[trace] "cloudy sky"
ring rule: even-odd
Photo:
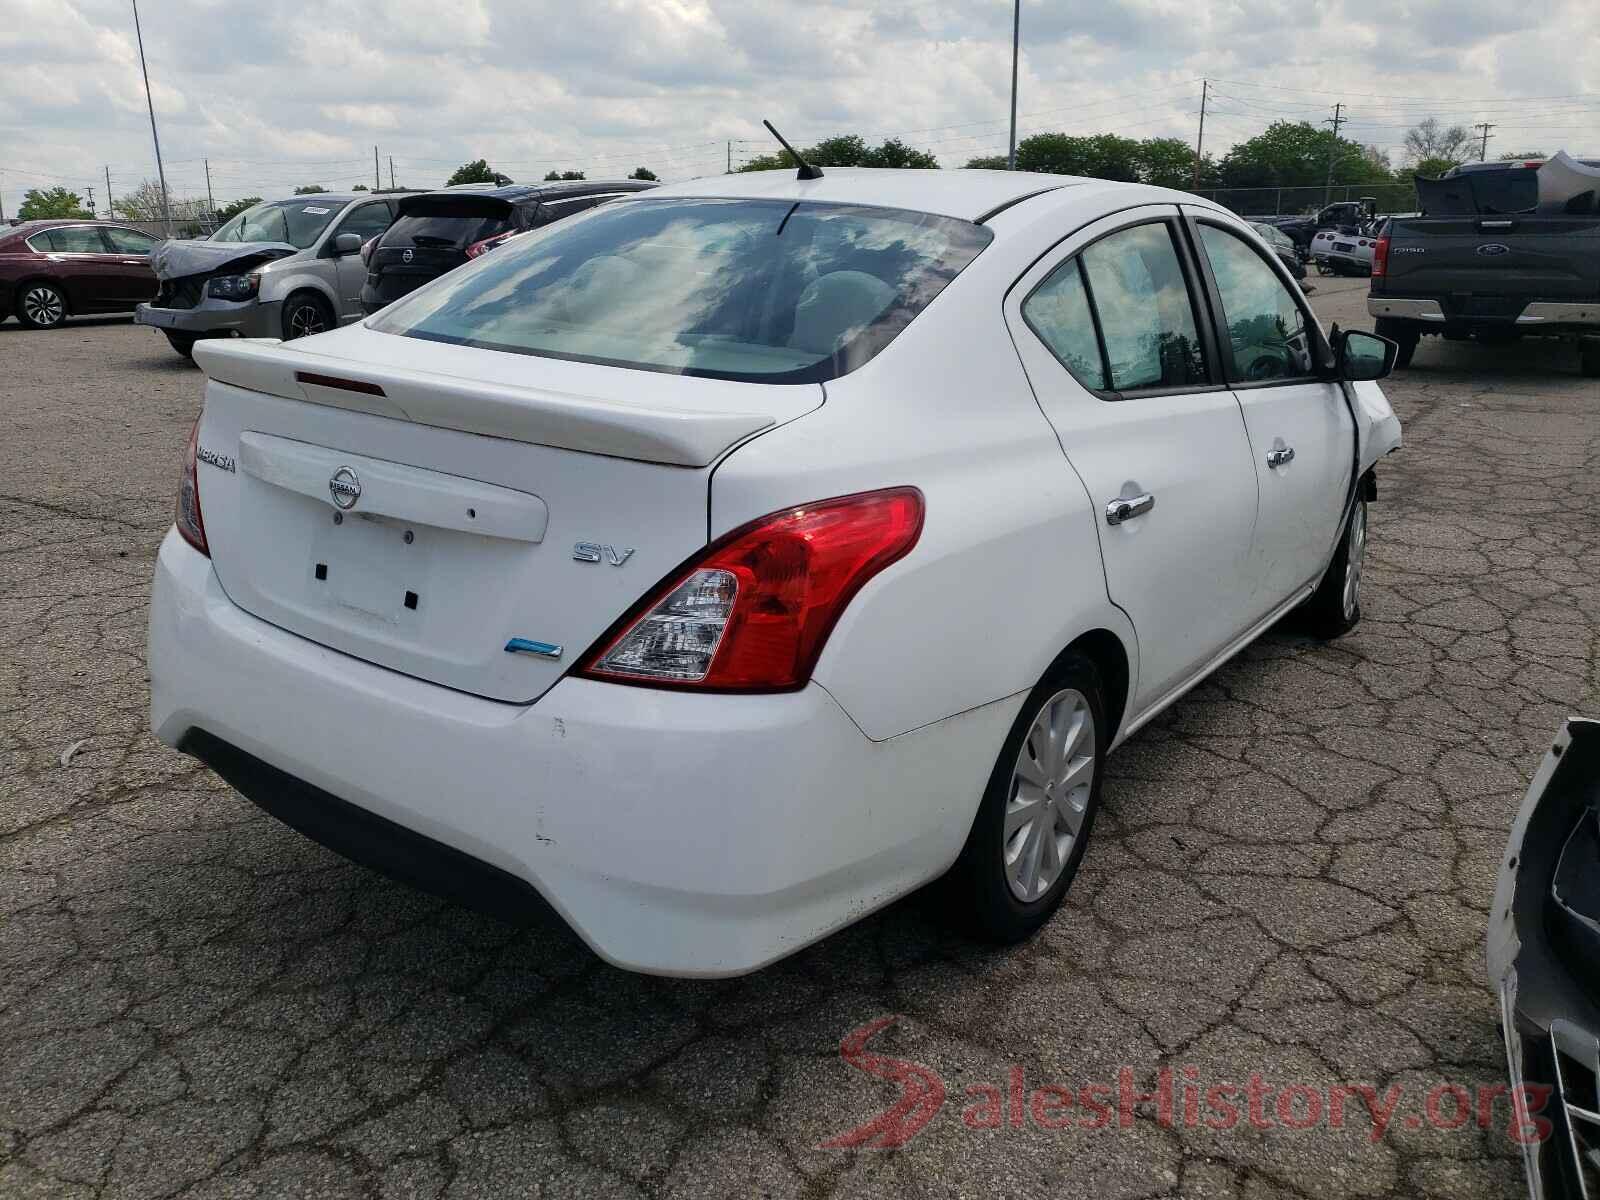
[[[934,152],[946,167],[1005,149],[1010,64],[1011,0],[928,3],[907,0],[527,0],[143,0],[140,11],[169,184],[176,195],[204,195],[207,157],[216,200],[289,193],[295,184],[371,185],[375,144],[386,184],[391,156],[400,185],[435,186],[462,160],[484,156],[515,179],[536,178],[552,167],[616,176],[644,164],[669,179],[712,173],[768,147],[759,119],[769,117],[800,145],[837,132],[900,136]],[[1430,114],[1452,123],[1495,122],[1491,152],[1562,148],[1600,155],[1600,8],[1586,0],[1024,0],[1019,129],[1194,137],[1201,77],[1215,81],[1206,145],[1219,151],[1279,118],[1322,120],[1336,99],[1347,103],[1351,137],[1397,148],[1407,125]],[[129,0],[0,0],[0,197],[11,214],[28,187],[64,184],[105,204],[104,167],[118,192],[155,173]]]

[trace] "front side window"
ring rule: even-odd
[[[233,217],[212,234],[210,240],[217,242],[272,242],[287,243],[301,249],[307,249],[314,245],[333,217],[347,205],[348,201],[331,201],[314,194],[292,200],[266,203],[255,206]]]
[[[1123,229],[1090,245],[1080,255],[1103,336],[1110,388],[1120,391],[1207,385],[1210,381],[1189,290],[1169,226],[1164,221]]]
[[[363,205],[354,211],[340,227],[338,233],[353,233],[359,235],[364,242],[383,233],[393,223],[393,216],[387,204],[380,202]]]
[[[115,252],[125,254],[149,255],[158,243],[159,239],[135,230],[117,227],[104,227],[103,231],[110,241]]]
[[[781,200],[624,200],[548,226],[435,281],[371,319],[370,327],[382,332],[502,351],[736,380],[782,383],[822,381],[854,370],[878,353],[989,243],[992,232],[967,221],[908,211]]]
[[[1218,226],[1202,223],[1199,227],[1201,241],[1219,292],[1234,365],[1231,378],[1246,381],[1304,378],[1314,374],[1310,329],[1302,309],[1273,269],[1241,238]]]
[[[1079,382],[1094,390],[1104,390],[1107,386],[1094,319],[1082,277],[1082,265],[1075,256],[1060,266],[1023,302],[1022,313],[1028,325]]]

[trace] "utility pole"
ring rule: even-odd
[[[388,158],[390,181],[390,187],[392,191],[396,188],[395,179],[394,162],[392,154]]]
[[[5,219],[3,201],[3,186],[0,186],[0,223],[4,223]]]
[[[86,205],[92,216],[96,216],[97,212],[94,200],[94,190],[92,185],[86,188],[87,198]]]
[[[1020,51],[1020,10],[1021,0],[1014,0],[1013,51],[1010,115],[1010,129],[1008,159],[1008,170],[1016,169],[1018,67]]]
[[[1334,114],[1332,118],[1324,123],[1332,123],[1333,135],[1330,145],[1325,190],[1324,207],[1330,202],[1334,166],[1338,147],[1339,129],[1344,120],[1342,113],[1343,105],[1341,101],[1334,106]]]
[[[1487,152],[1487,143],[1490,138],[1490,131],[1497,126],[1490,123],[1480,123],[1473,126],[1474,129],[1482,131],[1482,135],[1480,151],[1480,161],[1485,161]]]
[[[1195,153],[1193,181],[1191,190],[1198,191],[1200,178],[1204,127],[1208,95],[1208,80],[1203,80],[1202,99],[1199,116],[1199,125]]]
[[[114,197],[112,191],[108,165],[104,166],[106,189],[109,216],[114,219],[116,215],[114,207]]]
[[[376,144],[373,148],[374,154],[374,190],[381,190],[381,179],[379,161],[379,152]]]
[[[137,0],[131,0],[136,29],[136,36],[141,62],[141,69],[145,87],[162,198],[162,211],[165,230],[170,239],[172,232],[172,226],[169,197],[165,180],[158,135],[142,40],[142,33],[137,10]]]
[[[731,139],[727,141],[727,162],[726,173],[732,173],[731,158]]]
[[[208,205],[208,213],[214,219],[216,210],[213,196],[211,178],[209,172],[209,161],[207,157],[203,161],[205,169]]]

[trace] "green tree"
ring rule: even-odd
[[[262,202],[262,198],[253,196],[239,199],[227,204],[219,206],[215,212],[215,217],[219,224],[225,222],[240,213]]]
[[[1428,158],[1417,162],[1408,170],[1397,171],[1397,180],[1409,183],[1413,175],[1431,179],[1438,178],[1460,163],[1450,158]]]
[[[297,186],[294,190],[294,195],[309,195],[326,193],[327,189],[317,184]]]
[[[366,192],[370,190],[366,185],[359,183],[354,185],[352,189],[353,192]]]
[[[910,146],[896,138],[891,138],[876,146],[869,146],[860,135],[846,134],[823,139],[810,148],[803,148],[800,153],[809,162],[817,166],[931,169],[939,167],[934,154]],[[741,172],[796,168],[797,164],[787,151],[780,149],[774,153],[753,158],[736,169]]]
[[[969,159],[965,165],[966,169],[978,169],[1001,170],[1007,169],[1009,164],[1007,155],[989,155]]]
[[[1335,140],[1332,132],[1305,122],[1277,121],[1255,137],[1234,146],[1220,162],[1221,185],[1231,188],[1304,187],[1321,186],[1329,179],[1329,162],[1332,155],[1332,181],[1337,184],[1374,184],[1392,182],[1391,173],[1368,157],[1366,147],[1345,137]]]
[[[1530,161],[1547,159],[1551,157],[1541,150],[1523,152],[1507,153],[1499,155],[1499,161]]]
[[[643,166],[639,166],[627,177],[631,179],[647,181],[657,181],[659,177],[651,170]]]
[[[1185,140],[1171,137],[1143,139],[1132,157],[1139,181],[1156,186],[1178,189],[1187,189],[1194,185],[1196,176],[1194,147]],[[1216,168],[1212,159],[1203,156],[1200,163],[1199,187],[1214,186]]]
[[[499,176],[490,168],[485,159],[481,158],[462,165],[448,178],[446,186],[477,183],[498,183]]]
[[[552,170],[544,176],[545,181],[563,181],[582,180],[586,177],[584,172],[571,170],[565,171]]]
[[[1140,145],[1137,141],[1112,134],[1074,136],[1061,133],[1041,133],[1025,139],[1017,146],[1017,169],[1022,170],[1091,177],[1110,180],[1134,182],[1139,180],[1139,159]]]
[[[85,210],[76,194],[64,187],[59,186],[47,189],[28,189],[16,216],[23,220],[53,218],[91,218],[93,214]]]

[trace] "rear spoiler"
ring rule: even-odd
[[[509,218],[515,210],[513,204],[504,198],[466,192],[444,192],[412,195],[401,199],[398,204],[399,217],[430,217]]]
[[[211,380],[261,393],[436,427],[635,460],[687,467],[707,466],[732,445],[777,423],[771,414],[663,409],[532,387],[486,382],[322,355],[268,338],[197,341],[193,357]]]

